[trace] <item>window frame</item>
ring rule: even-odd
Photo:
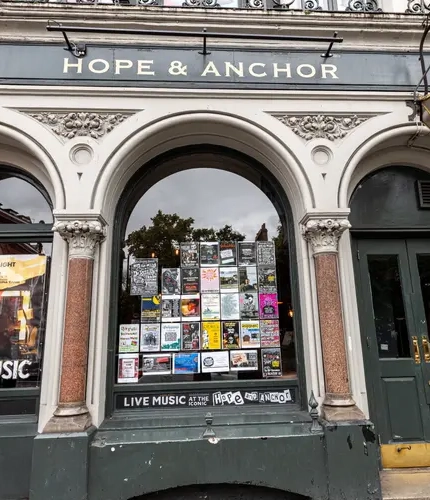
[[[229,148],[203,144],[204,145],[180,147],[160,155],[139,168],[128,182],[117,204],[114,217],[111,268],[110,296],[106,385],[105,418],[111,420],[119,420],[133,418],[144,418],[156,412],[159,417],[161,412],[169,417],[182,412],[214,411],[214,407],[158,409],[153,408],[130,410],[116,410],[115,398],[118,393],[178,393],[190,391],[195,392],[206,389],[228,389],[249,387],[251,383],[254,390],[262,389],[275,390],[281,386],[287,388],[293,386],[296,390],[296,402],[290,405],[271,406],[275,412],[299,412],[307,409],[303,340],[301,318],[296,250],[293,217],[289,202],[278,181],[263,165],[243,154]],[[278,213],[282,223],[286,229],[290,258],[291,299],[294,305],[294,322],[297,375],[296,379],[284,379],[240,380],[216,382],[210,381],[191,382],[182,382],[118,384],[115,379],[116,367],[116,348],[119,318],[119,293],[122,280],[122,247],[129,218],[137,203],[149,189],[170,174],[160,176],[157,170],[166,162],[175,158],[200,153],[210,153],[243,164],[243,172],[238,174],[258,187],[271,201]],[[245,407],[235,408],[241,411],[255,411],[256,406],[250,405]],[[255,184],[256,175],[260,181],[260,185]],[[264,405],[266,412],[269,406]],[[258,414],[264,408],[259,408]]]
[[[50,223],[38,224],[23,223],[15,224],[0,224],[0,243],[32,243],[36,242],[45,243],[53,243],[53,222]],[[40,403],[41,385],[43,381],[43,369],[42,370],[39,387],[20,387],[16,388],[0,389],[0,404],[10,401],[27,399],[34,400],[35,405],[35,409],[34,413],[24,413],[0,415],[0,421],[23,418],[37,423]],[[47,192],[40,182],[29,174],[15,168],[0,164],[0,183],[3,179],[2,174],[8,175],[4,179],[11,177],[15,177],[28,183],[38,190],[47,203],[52,212],[53,206]],[[49,295],[50,267],[49,263],[50,259],[48,256],[48,262],[45,279],[45,293],[48,298]],[[46,320],[49,303],[47,303],[44,318],[44,332],[46,336]],[[43,367],[44,355],[44,345],[41,360],[42,367]]]

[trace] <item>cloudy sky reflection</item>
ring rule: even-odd
[[[264,222],[269,231],[269,239],[276,234],[276,229],[279,218],[275,208],[262,191],[247,180],[235,174],[220,170],[199,168],[180,172],[172,175],[157,183],[141,198],[131,215],[127,229],[128,233],[150,223],[150,219],[159,209],[166,213],[176,213],[182,217],[193,217],[195,221],[195,227],[212,227],[219,228],[227,224],[232,225],[234,229],[246,234],[247,239],[254,240],[255,235]]]

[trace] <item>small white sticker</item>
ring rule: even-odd
[[[388,351],[389,349],[389,348],[388,344],[380,344],[380,349],[383,351]]]

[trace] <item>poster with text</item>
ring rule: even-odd
[[[142,356],[142,376],[153,375],[167,375],[171,374],[171,354],[165,353],[160,353],[156,354],[146,354]]]
[[[139,324],[123,324],[119,326],[119,336],[118,353],[130,353],[139,352]]]
[[[195,242],[188,242],[186,243],[181,243],[180,247],[181,265],[182,268],[199,267],[199,243]]]
[[[157,296],[147,297],[141,297],[141,323],[152,322],[160,322],[161,309],[160,298],[157,294]]]
[[[233,350],[229,352],[230,356],[230,370],[235,371],[258,371],[258,350]]]
[[[220,320],[220,294],[201,294],[201,316],[202,320]]]
[[[183,321],[200,321],[200,294],[194,295],[186,295],[181,297],[181,317]]]
[[[276,261],[275,254],[275,243],[272,241],[257,241],[257,261],[258,265],[266,266],[275,266]]]
[[[258,306],[258,294],[255,292],[246,292],[240,294],[240,313],[241,319],[247,320],[248,319],[258,319],[259,315]]]
[[[210,268],[200,268],[200,283],[201,293],[208,293],[219,292],[220,288],[219,273],[219,268],[214,267]]]
[[[180,353],[173,353],[173,374],[191,374],[200,372],[200,353],[193,352],[189,353],[182,352]]]
[[[264,378],[273,378],[282,376],[281,353],[281,348],[266,348],[261,350],[262,374]]]
[[[240,321],[222,321],[222,349],[240,349]]]
[[[182,294],[194,294],[199,293],[200,289],[200,268],[183,268],[181,273],[182,283]]]
[[[158,259],[136,259],[130,266],[130,295],[151,296],[158,295]]]
[[[200,350],[200,338],[201,340],[200,323],[198,322],[183,322],[181,326],[182,326],[182,340],[181,342],[182,350]]]
[[[200,245],[200,266],[205,267],[205,266],[210,267],[219,265],[219,242],[201,242]]]
[[[238,267],[219,267],[220,285],[220,289],[221,293],[231,293],[238,292]]]
[[[171,322],[180,321],[180,298],[176,296],[176,297],[163,296],[161,304],[162,305],[161,310],[161,316],[162,322]]]
[[[280,347],[280,335],[279,320],[274,320],[270,319],[268,320],[260,320],[260,331],[261,347]]]
[[[180,277],[181,273],[181,268],[162,268],[161,278],[162,288],[162,294],[169,295],[180,295],[181,285]]]
[[[260,330],[259,321],[241,321],[241,348],[260,348]]]
[[[221,333],[220,322],[214,321],[208,322],[203,322],[202,327],[201,350],[216,350],[221,349]]]
[[[220,242],[220,265],[225,266],[237,266],[237,251],[236,242]]]
[[[239,268],[239,292],[258,292],[257,273],[257,266],[243,266]]]
[[[277,293],[277,287],[276,270],[275,266],[260,266],[258,269],[258,285],[260,293]]]
[[[181,323],[165,323],[161,325],[161,351],[173,351],[180,350],[181,338]]]
[[[139,354],[118,354],[118,383],[134,383],[138,382],[139,370]]]
[[[229,355],[228,351],[211,351],[209,352],[203,352],[201,355],[201,369],[202,373],[218,373],[229,372]]]
[[[230,293],[228,294],[221,294],[221,320],[236,320],[240,319],[239,300],[239,293]]]
[[[256,264],[256,242],[238,242],[238,265],[241,266],[248,266],[246,265],[255,266]]]
[[[145,323],[141,324],[140,341],[140,351],[143,352],[160,351],[160,334],[161,328],[160,323]]]
[[[260,319],[276,319],[279,317],[278,306],[278,298],[276,293],[269,294],[260,294],[259,298],[260,310]]]

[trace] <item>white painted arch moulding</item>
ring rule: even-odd
[[[234,115],[222,111],[210,112],[206,111],[194,112],[188,110],[168,115],[163,115],[134,129],[113,151],[102,166],[91,197],[91,209],[104,214],[109,221],[112,217],[117,202],[127,182],[139,168],[156,156],[175,147],[203,143],[227,146],[242,152],[259,161],[278,178],[288,197],[297,221],[306,210],[314,206],[314,197],[310,181],[303,167],[282,139],[260,124],[244,116]],[[145,120],[144,112],[134,118]]]
[[[342,173],[339,185],[338,198],[338,204],[339,208],[347,208],[349,205],[349,196],[351,192],[354,173],[362,161],[377,147],[382,145],[391,139],[403,136],[414,136],[420,131],[430,133],[425,126],[415,122],[408,122],[408,123],[397,125],[387,129],[379,131],[360,145],[354,152],[346,163]],[[388,164],[381,154],[380,162],[375,162],[372,167],[371,164],[365,173],[361,178],[373,171],[381,168],[384,163]],[[399,157],[395,163],[399,164]],[[408,164],[412,164],[410,158]]]
[[[9,110],[1,109],[2,113],[2,119],[0,122],[0,150],[2,149],[1,140],[1,135],[12,140],[18,150],[22,150],[22,154],[33,159],[32,164],[38,168],[42,175],[35,175],[34,169],[30,170],[27,162],[20,164],[18,156],[12,165],[28,172],[39,179],[50,194],[52,198],[53,207],[61,209],[65,207],[66,196],[64,187],[58,167],[42,143],[38,141],[28,131],[24,132],[25,128],[18,128],[17,126],[7,123],[3,119]],[[44,183],[42,178],[48,179],[50,185],[46,185],[46,179]]]

